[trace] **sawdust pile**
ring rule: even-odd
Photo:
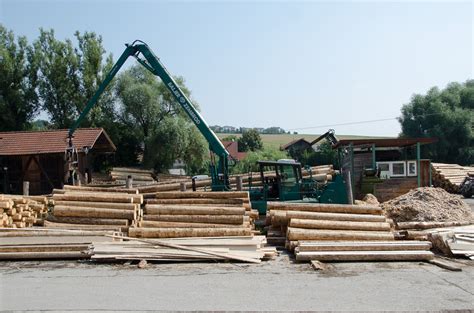
[[[474,216],[471,211],[470,207],[457,196],[451,194],[440,188],[423,187],[414,189],[407,193],[396,198],[383,203],[381,205],[385,212],[385,215],[397,222],[419,221],[420,222],[428,221],[443,222],[474,222]]]

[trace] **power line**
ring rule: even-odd
[[[378,119],[371,120],[348,122],[335,124],[331,124],[314,126],[305,127],[288,129],[288,131],[301,130],[313,129],[324,128],[328,128],[338,126],[356,125],[359,124],[372,123],[385,121],[389,121],[398,119],[398,117],[394,117],[390,118]],[[431,113],[422,115],[414,116],[412,117],[415,118],[426,117],[428,116],[444,114],[444,112],[439,112],[435,113]]]

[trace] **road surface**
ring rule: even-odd
[[[176,264],[150,264],[146,269],[139,269],[134,264],[92,264],[88,262],[64,261],[50,262],[0,262],[0,310],[93,311],[142,310],[240,310],[269,310],[273,311],[300,310],[341,311],[345,310],[372,311],[435,310],[474,309],[474,265],[471,260],[460,263],[463,272],[451,272],[426,263],[339,263],[327,272],[316,272],[306,263],[295,263],[284,253],[275,260],[256,265],[222,263]]]

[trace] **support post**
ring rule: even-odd
[[[420,144],[418,141],[416,144],[417,166],[417,179],[418,187],[421,187],[421,166],[420,157],[421,153],[420,148]]]
[[[127,176],[126,184],[126,188],[129,189],[133,188],[133,177],[130,175]]]
[[[29,185],[30,187],[29,181],[23,181],[23,195],[25,196],[29,196]]]
[[[354,194],[354,156],[354,147],[352,141],[349,146],[350,156],[350,173],[349,177],[351,186],[351,193]]]
[[[185,192],[186,190],[186,183],[185,182],[181,182],[180,185],[180,190],[181,192]]]
[[[236,176],[236,185],[237,191],[242,191],[243,187],[243,180],[242,176],[238,175],[240,176]]]
[[[195,192],[196,192],[196,183],[195,178],[192,178],[192,191]]]
[[[372,144],[372,168],[375,172],[376,170],[376,159],[375,144]]]
[[[431,160],[428,160],[429,177],[429,187],[432,187],[432,177],[431,164]]]

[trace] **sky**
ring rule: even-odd
[[[444,87],[451,81],[463,82],[473,78],[474,68],[473,56],[474,6],[472,1],[238,1],[94,1],[82,0],[44,1],[0,0],[0,23],[18,35],[24,35],[31,41],[38,37],[40,27],[54,30],[58,39],[72,38],[75,31],[93,31],[102,36],[104,48],[116,58],[124,51],[124,44],[139,38],[147,43],[172,74],[184,77],[208,124],[250,127],[264,127],[277,126],[301,133],[317,134],[333,127],[337,134],[385,136],[397,136],[401,129],[395,118],[400,115],[400,109],[416,93],[425,93],[433,86]],[[137,61],[129,59],[127,67]]]

